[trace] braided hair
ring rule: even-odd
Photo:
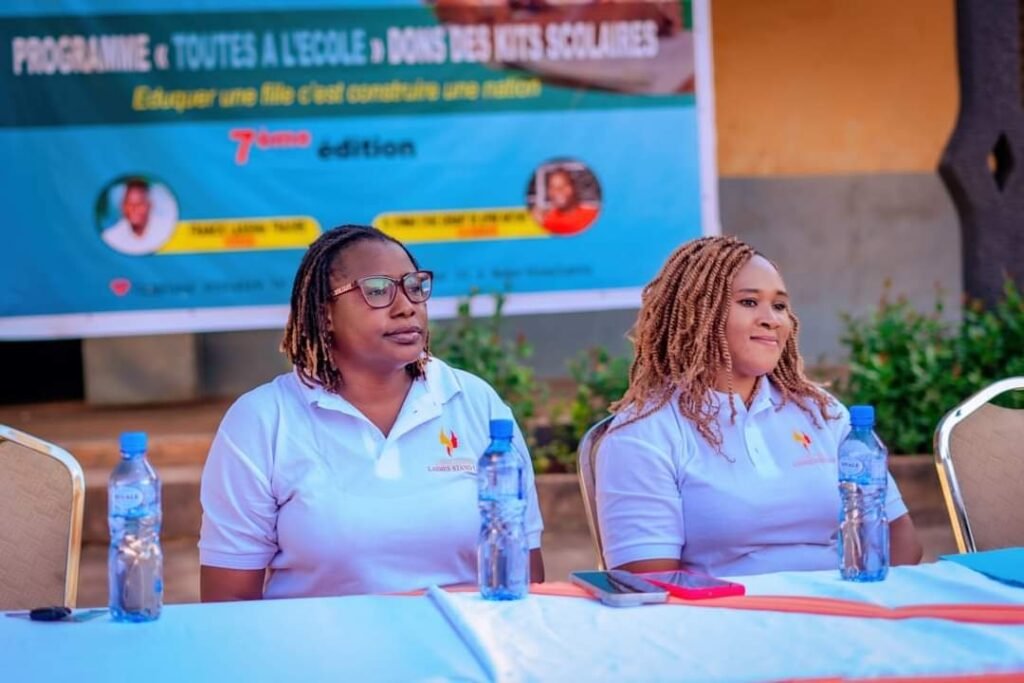
[[[320,385],[329,390],[337,392],[343,380],[332,354],[333,341],[328,310],[332,300],[330,293],[332,289],[331,277],[343,252],[356,244],[367,241],[392,243],[403,249],[416,270],[420,267],[412,253],[399,241],[374,227],[358,225],[343,225],[326,231],[310,245],[301,262],[295,277],[292,291],[289,315],[280,349],[294,366],[303,382],[309,386]],[[414,380],[425,376],[425,366],[429,356],[429,334],[424,343],[424,353],[420,359],[406,366],[407,372]]]
[[[732,295],[732,283],[737,273],[758,252],[741,240],[729,236],[700,238],[684,244],[672,254],[657,275],[643,290],[641,308],[632,335],[636,354],[630,370],[629,386],[623,397],[611,407],[616,414],[630,409],[635,413],[616,428],[638,421],[662,408],[678,392],[677,404],[682,415],[694,423],[699,434],[721,454],[722,434],[716,420],[718,410],[709,398],[722,371],[726,372],[732,419],[736,417],[732,379],[732,362],[726,338],[726,323]],[[784,404],[792,400],[820,426],[818,415],[831,420],[829,396],[805,376],[797,342],[799,322],[792,310],[786,308],[793,328],[775,368],[766,377],[782,394]]]

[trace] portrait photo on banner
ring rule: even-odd
[[[98,235],[107,246],[120,253],[128,255],[144,255],[156,252],[171,238],[177,225],[179,214],[178,203],[173,193],[165,183],[151,176],[142,173],[123,175],[108,183],[101,191],[96,201],[95,214]]]
[[[601,205],[601,188],[596,176],[587,165],[576,159],[552,159],[540,165],[531,176],[527,189],[526,202],[535,221],[552,234],[565,236],[577,234],[588,228],[599,216]]]

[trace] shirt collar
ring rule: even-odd
[[[746,414],[751,415],[758,413],[767,409],[779,406],[782,402],[782,397],[778,390],[769,379],[767,375],[759,376],[749,409],[745,405],[739,394],[734,394],[734,403],[738,415]],[[712,399],[716,404],[720,414],[724,411],[731,415],[729,393],[711,390]]]
[[[447,402],[463,390],[457,374],[445,363],[432,357],[426,365],[425,377],[414,382],[407,397],[406,402],[412,401],[433,404],[439,407]],[[316,383],[310,386],[304,382],[297,370],[292,370],[303,397],[308,404],[322,408],[356,415],[360,414],[352,404],[339,395],[326,389],[322,384]]]

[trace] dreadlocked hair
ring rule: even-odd
[[[672,254],[655,278],[643,289],[641,309],[631,335],[635,348],[635,358],[630,368],[629,387],[623,397],[610,408],[615,413],[631,410],[635,413],[615,428],[641,420],[665,406],[677,392],[680,414],[694,423],[699,434],[722,455],[722,435],[717,420],[717,407],[710,398],[720,371],[726,370],[732,421],[737,414],[732,383],[732,362],[726,339],[726,320],[732,296],[732,283],[737,273],[758,252],[736,237],[705,237],[684,244]],[[793,401],[820,427],[819,416],[832,420],[830,397],[805,376],[797,342],[799,321],[791,309],[787,309],[793,327],[777,365],[766,377],[784,397],[779,409],[788,401]]]
[[[335,364],[331,350],[333,345],[328,310],[331,300],[331,277],[340,256],[345,250],[358,243],[371,240],[395,244],[403,249],[416,269],[420,268],[416,259],[401,242],[374,227],[358,225],[343,225],[326,231],[310,245],[301,262],[295,277],[291,298],[289,315],[280,349],[294,366],[303,382],[309,386],[320,385],[329,390],[337,392],[343,380],[341,373]],[[425,377],[425,365],[429,359],[429,334],[424,341],[424,352],[420,359],[406,366],[407,373],[414,379]]]

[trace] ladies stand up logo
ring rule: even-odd
[[[476,473],[476,461],[471,458],[463,458],[453,457],[454,452],[459,448],[460,444],[459,438],[454,431],[442,428],[439,433],[439,442],[444,450],[446,457],[439,460],[426,468],[431,472],[465,472]]]
[[[826,455],[820,451],[816,452],[812,451],[813,439],[806,433],[795,429],[792,433],[792,439],[797,443],[801,445],[803,449],[801,456],[793,462],[793,467],[802,467],[820,464],[830,464],[835,462],[835,458]]]

